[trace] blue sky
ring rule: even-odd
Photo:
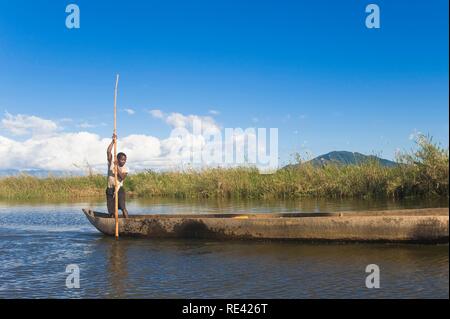
[[[279,150],[282,164],[288,162],[292,153],[319,155],[334,150],[345,150],[379,154],[392,160],[396,149],[407,150],[414,146],[409,136],[415,132],[429,133],[444,146],[448,147],[448,1],[153,1],[8,1],[0,0],[0,108],[2,114],[34,116],[56,122],[64,132],[88,131],[104,138],[111,136],[114,75],[120,73],[119,96],[119,136],[142,134],[162,139],[168,136],[171,128],[163,121],[148,114],[147,110],[158,109],[168,113],[177,112],[185,115],[212,116],[221,127],[277,127],[279,131]],[[365,28],[365,6],[370,3],[378,3],[381,13],[381,29]],[[75,2],[79,7],[81,28],[69,30],[65,26],[65,6]],[[15,136],[4,127],[0,127],[0,135],[16,141],[25,141],[28,136]],[[134,109],[135,115],[125,113],[124,108]]]

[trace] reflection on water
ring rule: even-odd
[[[159,240],[155,241],[137,240],[124,240],[118,245],[112,240],[103,242],[115,253],[110,254],[119,260],[110,260],[111,265],[118,266],[116,276],[111,282],[112,288],[112,297],[189,298],[351,298],[418,297],[448,297],[448,246],[380,245],[354,245],[251,242],[183,241]],[[379,265],[382,273],[382,290],[372,290],[365,288],[365,266],[372,263]]]
[[[215,213],[265,213],[288,212],[319,212],[342,211],[373,210],[438,207],[448,207],[448,199],[444,198],[424,199],[415,198],[398,200],[388,199],[320,199],[308,198],[293,200],[239,200],[211,199],[199,200],[164,198],[151,198],[147,199],[135,198],[131,198],[127,200],[127,206],[130,213],[135,214],[150,214]],[[0,209],[10,207],[14,209],[20,208],[33,207],[41,211],[56,211],[61,207],[88,207],[98,211],[106,212],[106,205],[103,197],[97,199],[81,200],[69,202],[65,201],[51,200],[44,201],[40,200],[15,201],[11,200],[5,201],[0,200]]]
[[[126,296],[126,283],[128,275],[127,269],[128,261],[126,251],[127,253],[127,243],[122,243],[118,241],[114,240],[112,243],[110,242],[108,254],[108,279],[111,284],[112,288],[112,296],[117,297]]]
[[[0,203],[0,298],[36,298],[40,297],[65,298],[303,298],[448,298],[449,272],[448,245],[329,244],[200,240],[152,240],[125,238],[119,240],[101,235],[89,223],[81,212],[81,208],[86,206],[103,211],[104,201],[94,201],[90,203],[79,202],[65,203]],[[338,201],[258,202],[208,201],[198,202],[162,200],[130,201],[130,208],[137,213],[225,212],[316,211],[368,209],[446,206],[435,202],[388,202]],[[365,266],[374,263],[380,266],[381,273],[381,289],[365,289]],[[65,285],[66,276],[65,269],[68,264],[77,264],[80,268],[80,289],[68,289]]]

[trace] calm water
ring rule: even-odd
[[[330,244],[196,240],[146,240],[121,238],[118,242],[97,232],[80,211],[87,206],[104,212],[105,203],[101,200],[87,203],[0,202],[0,298],[229,298],[449,298],[449,256],[448,245],[349,244]],[[400,202],[378,201],[304,201],[248,202],[212,201],[197,202],[158,200],[130,200],[128,209],[133,213],[188,213],[267,212],[296,211],[300,212],[449,206],[447,201],[414,201]],[[365,284],[365,267],[369,264],[378,264],[381,274],[381,289],[366,289]],[[78,264],[80,271],[80,288],[70,289],[66,287],[66,267],[70,264]]]

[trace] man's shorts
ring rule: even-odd
[[[115,212],[115,209],[114,188],[106,188],[106,193],[107,205],[108,213],[113,216],[114,216]],[[125,189],[122,187],[120,187],[118,193],[118,208],[123,211],[127,207],[125,206],[126,196]]]

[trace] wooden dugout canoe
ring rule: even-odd
[[[161,238],[248,239],[270,239],[344,241],[422,242],[441,243],[449,243],[449,208],[430,208],[428,209],[412,209],[373,211],[323,213],[234,214],[185,214],[169,215],[165,214],[151,215],[132,215],[128,218],[119,218],[119,236],[134,237]],[[88,219],[102,234],[114,236],[115,232],[115,220],[107,214],[93,211],[88,209],[82,209]]]

